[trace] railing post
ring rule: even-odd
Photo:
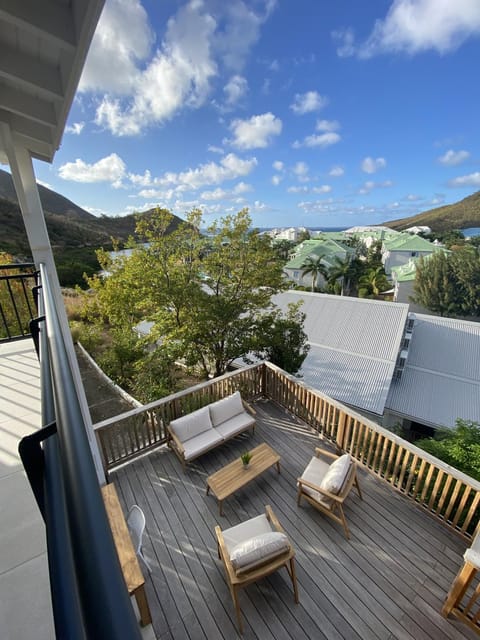
[[[337,430],[336,441],[335,441],[337,452],[342,452],[345,448],[345,435],[346,415],[342,410],[339,416]]]

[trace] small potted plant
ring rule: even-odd
[[[243,467],[244,469],[248,469],[250,461],[252,457],[252,455],[249,451],[245,451],[241,456],[242,464],[243,462]]]

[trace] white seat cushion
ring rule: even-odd
[[[223,531],[223,538],[229,554],[230,556],[234,547],[253,537],[267,533],[272,532],[272,528],[268,519],[264,513],[241,523]]]
[[[171,421],[169,426],[182,443],[184,443],[190,439],[208,430],[213,428],[210,417],[209,407],[207,406],[172,421]]]
[[[209,405],[211,420],[214,428],[236,415],[245,411],[242,402],[240,392],[238,391],[232,395],[215,402]]]
[[[235,435],[244,431],[255,424],[255,420],[247,413],[243,413],[236,415],[214,428],[224,439],[228,439]]]
[[[350,467],[352,460],[350,454],[344,454],[337,459],[331,464],[320,485],[320,487],[324,490],[337,495],[341,490]]]
[[[184,442],[183,443],[185,460],[188,460],[197,456],[215,446],[223,442],[223,438],[217,433],[215,429],[211,428]]]
[[[267,562],[288,551],[290,547],[288,538],[283,532],[271,531],[250,538],[236,545],[231,552],[230,559],[237,574],[239,575]]]

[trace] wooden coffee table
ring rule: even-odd
[[[219,502],[219,513],[223,516],[223,500],[230,496],[256,478],[273,465],[277,465],[277,472],[280,473],[280,457],[267,443],[263,443],[250,451],[252,455],[248,468],[244,469],[240,457],[207,478],[207,496],[211,489]]]

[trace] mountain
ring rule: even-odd
[[[107,249],[111,247],[111,237],[124,242],[134,233],[136,222],[136,214],[119,217],[96,217],[63,196],[41,185],[37,185],[45,216],[46,223],[52,247],[56,255],[67,249],[103,246]],[[16,255],[29,256],[30,252],[24,225],[11,175],[0,169],[0,250]],[[175,229],[183,221],[174,215],[170,230]],[[147,216],[152,210],[141,213]]]
[[[432,209],[414,216],[382,223],[383,225],[399,231],[412,226],[428,226],[435,232],[442,232],[473,227],[480,227],[480,191],[477,192],[456,203]]]

